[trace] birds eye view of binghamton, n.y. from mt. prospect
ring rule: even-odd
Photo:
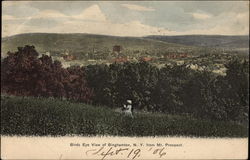
[[[249,111],[249,1],[96,1],[2,1],[1,84],[1,135],[8,136],[65,136],[69,135],[86,136],[119,136],[123,137],[172,136],[197,137],[248,137]]]

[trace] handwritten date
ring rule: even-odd
[[[100,156],[100,159],[102,160],[116,156],[123,156],[124,158],[133,160],[140,157],[142,154],[142,149],[138,148],[127,148],[109,147],[100,147],[102,148],[95,149],[91,149],[86,151],[86,154],[87,156],[94,155]],[[149,149],[145,151],[147,152],[157,156],[157,158],[161,158],[166,155],[166,152],[164,147],[162,148],[152,148],[152,147]]]

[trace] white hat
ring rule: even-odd
[[[132,100],[127,100],[127,103],[132,104]]]

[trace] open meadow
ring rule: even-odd
[[[11,96],[1,96],[1,135],[20,135],[31,136],[35,135],[40,136],[63,136],[68,135],[91,136],[101,136],[105,135],[114,136],[178,136],[201,137],[248,137],[248,131],[247,126],[241,125],[233,122],[225,121],[202,120],[186,116],[152,113],[136,113],[134,118],[127,117],[122,114],[104,106],[92,106],[87,104],[71,102],[70,101],[48,98],[19,97]]]

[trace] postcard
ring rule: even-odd
[[[249,99],[249,1],[244,1],[2,1],[1,80],[1,159],[57,159],[106,160],[194,159],[248,159]]]

